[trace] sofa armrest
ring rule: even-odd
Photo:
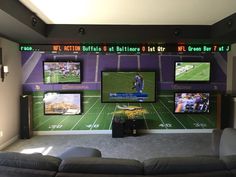
[[[0,166],[12,167],[17,168],[31,169],[38,170],[57,171],[59,166],[61,162],[61,159],[48,155],[43,155],[39,153],[33,154],[24,154],[17,152],[0,152]],[[1,175],[1,171],[0,173]]]
[[[219,152],[219,156],[221,157],[225,156],[236,155],[236,129],[232,128],[225,128],[222,133],[220,141]]]
[[[220,129],[213,129],[212,134],[212,147],[213,155],[218,156],[219,156],[220,141],[221,140],[222,130]]]

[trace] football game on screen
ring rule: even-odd
[[[102,101],[105,102],[155,102],[155,82],[156,78],[155,77],[155,72],[102,72]]]
[[[205,82],[209,82],[210,80],[210,62],[176,62],[175,65],[175,81],[178,82],[190,81],[194,82],[196,81]]]
[[[57,61],[59,62],[53,61],[51,62],[49,61],[43,63],[44,75],[44,83],[48,84],[53,83],[80,83],[81,81],[81,73],[80,68],[81,70],[80,62],[72,62],[66,61],[68,62]]]
[[[210,101],[209,102],[210,97],[210,93],[198,93],[200,92],[192,93],[186,93],[183,92],[179,93],[175,93],[175,113],[209,113]]]
[[[44,94],[44,100],[43,98],[44,104],[44,111],[45,115],[52,115],[54,114],[59,115],[73,115],[80,114],[81,112],[81,94],[79,93],[66,93],[52,92],[48,92]]]

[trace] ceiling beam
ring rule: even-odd
[[[85,43],[94,42],[100,43],[104,42],[111,43],[140,43],[144,42],[148,43],[157,42],[169,42],[190,41],[194,41],[209,40],[211,30],[211,26],[203,25],[48,25],[47,36],[51,39],[55,40],[59,37],[65,41],[77,42],[77,41]]]
[[[231,43],[235,43],[236,41],[236,13],[235,13],[230,16],[225,18],[218,22],[212,25],[211,39],[212,38],[216,40],[219,40]]]
[[[26,25],[33,30],[39,33],[40,34],[45,36],[46,30],[46,24],[35,14],[27,8],[17,0],[1,0],[0,3],[0,9],[8,14],[22,23]]]

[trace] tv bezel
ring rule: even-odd
[[[174,91],[173,102],[174,106],[173,107],[173,113],[176,114],[209,114],[211,113],[210,109],[211,103],[211,97],[212,93],[208,91],[176,91],[175,93]],[[205,93],[209,94],[209,103],[208,112],[177,112],[175,111],[176,109],[175,103],[176,99],[176,94],[177,94],[180,93],[194,93],[192,94],[196,93],[194,94],[199,93]]]
[[[83,111],[83,107],[82,105],[83,101],[82,98],[83,98],[82,94],[83,96],[82,92],[74,91],[46,91],[48,92],[44,92],[43,97],[44,100],[46,94],[48,93],[52,93],[65,94],[76,94],[80,95],[80,113],[78,114],[58,114],[60,113],[50,114],[46,113],[45,108],[45,103],[43,100],[43,105],[44,115],[47,116],[51,116],[55,115],[60,116],[72,116],[81,115]]]
[[[155,103],[157,102],[157,98],[156,93],[157,95],[157,85],[156,87],[157,81],[157,72],[154,70],[143,70],[139,71],[135,70],[136,71],[132,70],[125,70],[117,71],[111,70],[113,71],[108,70],[104,70],[102,71],[101,72],[101,103]],[[146,101],[142,102],[134,101],[104,101],[103,98],[103,73],[105,73],[106,72],[118,72],[116,73],[123,72],[137,72],[135,73],[140,72],[153,72],[155,75],[154,86],[155,84],[154,88],[155,86],[154,90],[155,89],[154,97],[154,101]]]
[[[46,84],[81,84],[82,82],[82,73],[83,73],[82,69],[81,65],[82,67],[82,61],[80,60],[77,61],[73,60],[45,60],[44,62],[43,60],[42,66],[43,64],[42,68],[43,66],[43,83]],[[80,63],[80,81],[78,82],[68,82],[70,81],[66,82],[55,82],[47,83],[45,80],[45,68],[44,70],[45,63],[48,63],[46,62],[57,63],[68,63],[66,62],[75,63]]]
[[[211,72],[212,65],[211,61],[208,60],[204,61],[199,61],[195,60],[193,61],[189,61],[177,60],[179,61],[174,61],[174,83],[192,83],[190,84],[197,83],[210,83],[211,81],[212,73],[211,75],[212,70]],[[210,67],[209,76],[209,80],[204,81],[206,80],[176,80],[176,64],[177,62],[188,63],[209,63]]]

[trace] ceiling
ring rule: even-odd
[[[213,42],[236,43],[236,0],[118,0],[23,0],[0,0],[0,37],[4,37],[20,43],[48,44],[51,43],[128,43],[146,43],[169,42]]]
[[[236,0],[118,0],[46,0],[20,0],[24,5],[32,11],[46,23],[49,24],[116,24],[139,25],[211,25],[236,12]]]

